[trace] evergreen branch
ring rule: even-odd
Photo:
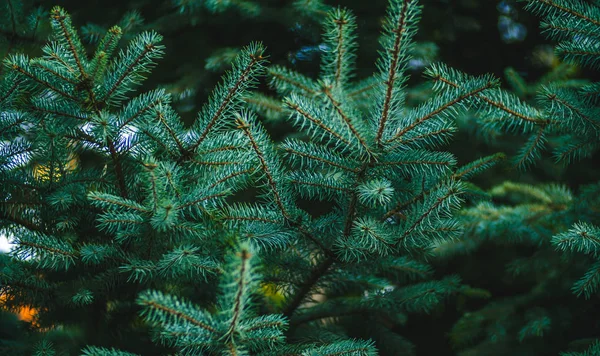
[[[284,99],[284,104],[297,113],[311,122],[324,131],[328,133],[347,146],[351,146],[351,142],[346,139],[339,134],[331,128],[324,124],[323,121],[313,116],[309,113],[300,107],[299,105],[292,101],[292,97]]]
[[[238,161],[219,161],[215,162],[207,161],[203,161],[195,159],[192,159],[191,162],[196,164],[210,166],[222,166],[235,165],[239,165],[243,163],[244,162]]]
[[[155,170],[157,166],[154,162],[150,161],[152,162],[146,162],[142,163],[142,165],[148,173],[149,180],[151,184],[151,188],[150,188],[152,196],[152,202],[153,206],[152,210],[155,214],[158,208],[158,203],[159,199],[157,191],[156,180]]]
[[[132,219],[121,218],[121,219],[116,218],[113,218],[109,219],[101,219],[102,223],[115,224],[133,224],[138,225],[143,224],[143,222]]]
[[[169,153],[170,156],[175,157],[177,156],[175,152],[172,151],[169,147],[164,141],[164,140],[159,137],[156,137],[153,133],[148,130],[144,128],[138,127],[139,131],[143,133],[149,138],[153,140],[153,141],[161,146],[165,151]],[[134,146],[130,147],[131,148]]]
[[[330,268],[334,262],[334,258],[328,257],[318,265],[312,270],[310,275],[306,281],[302,284],[299,290],[297,290],[293,297],[290,301],[286,306],[282,312],[283,315],[289,318],[291,317],[304,300],[304,299],[312,289],[313,287],[318,281]]]
[[[342,119],[343,121],[350,130],[354,136],[360,143],[363,148],[371,155],[370,149],[364,137],[360,133],[357,127],[355,127],[354,119],[350,118],[347,113],[345,113],[341,106],[342,104],[333,97],[332,94],[327,86],[323,86],[322,90],[333,106],[335,110]]]
[[[450,186],[445,194],[437,199],[434,204],[427,208],[400,236],[397,241],[397,245],[404,241],[420,224],[428,218],[430,214],[431,214],[444,203],[448,200],[454,197],[459,193],[457,188],[453,186]]]
[[[260,114],[259,115],[264,117],[268,120],[276,120],[282,116],[285,112],[281,102],[279,99],[274,98],[258,93],[251,93],[244,96],[243,101],[256,111]]]
[[[18,117],[18,119],[16,119],[11,122],[7,125],[5,122],[9,120],[5,120],[2,127],[0,127],[0,136],[6,133],[11,131],[11,129],[19,127],[26,120],[26,116],[24,115],[14,115]],[[0,102],[2,101],[0,97]]]
[[[74,86],[78,84],[77,81],[67,77],[61,73],[45,65],[45,63],[41,61],[35,61],[34,63],[32,60],[32,66],[36,66],[44,71],[49,73],[54,76]]]
[[[539,157],[539,151],[541,147],[545,142],[545,138],[544,133],[545,129],[545,125],[540,125],[537,134],[529,140],[528,144],[524,146],[517,157],[520,156],[520,157],[515,164],[515,166],[520,167],[526,167],[529,163],[533,162],[535,158]]]
[[[324,24],[324,33],[323,38],[327,49],[322,56],[322,76],[336,88],[344,87],[346,83],[351,76],[351,71],[354,66],[355,55],[354,52],[356,46],[355,33],[356,26],[354,16],[348,11],[340,8],[330,11],[327,19]]]
[[[367,93],[372,90],[373,90],[379,86],[379,82],[374,81],[373,82],[368,84],[353,91],[351,91],[346,94],[348,98],[352,98],[359,97],[365,93]]]
[[[216,334],[218,330],[204,322],[197,319],[192,316],[185,313],[170,306],[174,301],[177,302],[177,299],[173,297],[163,295],[157,292],[146,292],[145,294],[141,295],[138,301],[138,304],[151,308],[171,316],[177,319],[181,319],[193,325],[209,332],[209,333]]]
[[[345,25],[348,25],[349,21],[343,18],[334,19],[334,21],[338,27],[338,32],[336,54],[337,54],[335,63],[335,67],[334,84],[335,82],[338,86],[341,82],[342,68],[347,62],[343,60],[345,52],[344,49],[345,45],[344,40],[344,30]]]
[[[177,207],[179,208],[176,209],[182,209],[190,206],[195,205],[204,201],[226,196],[228,195],[228,191],[224,191],[222,192],[221,192],[205,196],[201,198],[191,201]]]
[[[149,213],[151,212],[141,205],[124,197],[120,197],[112,196],[108,194],[97,192],[90,192],[88,196],[91,200],[101,202],[107,204],[107,206],[114,205],[126,208],[130,210],[134,210],[143,213]]]
[[[176,143],[178,148],[181,153],[184,153],[185,151],[184,147],[182,143],[179,139],[179,138],[173,130],[167,123],[163,114],[161,111],[157,110],[157,112],[156,112],[159,122],[161,122],[169,134],[175,142]]]
[[[240,269],[238,277],[237,290],[233,302],[233,311],[231,320],[229,322],[229,326],[227,332],[228,335],[230,335],[236,331],[237,325],[241,317],[241,313],[243,309],[242,298],[245,293],[247,274],[251,272],[247,270],[248,266],[248,262],[252,255],[252,253],[246,249],[242,249],[241,251],[236,254],[240,257]]]
[[[385,231],[382,231],[382,229],[378,229],[378,225],[374,220],[362,218],[363,219],[357,219],[353,227],[354,233],[355,235],[359,235],[359,240],[361,240],[361,243],[370,243],[366,241],[372,238],[380,244],[385,247],[391,247],[392,245],[389,240],[389,236],[385,236]],[[372,249],[372,246],[369,246],[369,249]]]
[[[407,139],[401,140],[398,141],[398,145],[403,144],[409,144],[412,142],[429,138],[430,137],[440,135],[450,134],[456,131],[456,129],[452,127],[446,127],[438,130],[432,131],[427,131],[414,136]]]
[[[222,219],[220,220],[240,221],[251,221],[264,223],[279,224],[282,222],[278,220],[259,217],[247,216],[224,216],[220,218]]]
[[[254,168],[250,168],[245,170],[234,172],[218,180],[209,186],[209,188],[213,188],[216,187],[216,186],[236,177],[239,176],[246,174],[252,174],[255,170]]]
[[[582,39],[584,40],[569,42],[563,42],[556,47],[557,54],[563,58],[569,63],[574,63],[584,65],[591,67],[597,67],[600,60],[600,46],[596,39]]]
[[[333,252],[314,236],[315,235],[301,225],[296,223],[292,223],[292,225],[296,227],[300,233],[301,233],[323,251],[323,252],[327,257],[333,261],[337,261],[337,257],[334,252]]]
[[[595,127],[596,130],[600,131],[600,123],[582,112],[579,108],[570,103],[566,100],[560,97],[549,89],[547,89],[545,93],[545,97],[549,100],[557,103],[569,109],[570,111],[575,113],[579,117],[590,124]]]
[[[458,180],[471,178],[470,177],[483,169],[488,168],[498,162],[505,159],[507,157],[502,153],[499,153],[492,155],[481,158],[457,170],[451,177]]]
[[[408,265],[392,265],[388,267],[402,272],[404,272],[411,275],[417,275],[422,278],[428,277],[432,274],[430,269],[426,270],[422,270]]]
[[[600,35],[595,30],[598,28],[595,26],[582,26],[576,23],[572,24],[569,23],[565,25],[561,19],[550,19],[546,22],[544,22],[540,25],[544,30],[544,32],[551,33],[550,37],[567,37],[577,35],[581,35],[597,37]]]
[[[24,227],[31,231],[41,232],[43,231],[42,227],[38,225],[31,221],[26,220],[22,217],[9,215],[9,213],[1,209],[0,210],[0,218],[6,220]]]
[[[37,76],[29,72],[12,60],[9,59],[9,63],[12,69],[24,75],[34,81],[46,87],[52,91],[64,97],[73,101],[78,102],[78,98],[77,98],[62,90],[53,85],[52,84],[41,79]]]
[[[489,81],[484,85],[473,89],[468,92],[461,95],[445,103],[434,110],[423,116],[417,119],[397,133],[390,139],[385,142],[390,142],[396,140],[400,138],[405,134],[413,129],[417,126],[423,123],[451,107],[463,101],[464,100],[473,96],[479,96],[478,94],[487,89],[489,89],[495,86],[495,82]]]
[[[304,152],[297,150],[290,146],[284,146],[283,150],[284,149],[287,153],[307,158],[311,160],[317,161],[333,167],[339,168],[343,170],[352,172],[357,174],[360,169],[356,168],[348,167],[333,161],[325,158],[310,154],[309,152]]]
[[[308,86],[312,84],[309,79],[304,77],[297,73],[288,71],[286,68],[278,67],[273,67],[268,70],[268,74],[273,78],[273,82],[278,80],[282,83],[289,84],[293,88],[297,89],[305,93],[309,96],[313,96],[317,94],[317,90]],[[308,83],[302,83],[302,80],[306,81]]]
[[[232,102],[248,84],[247,82],[253,79],[252,73],[257,71],[257,67],[266,59],[263,55],[263,50],[261,46],[257,46],[255,47],[249,47],[246,54],[250,59],[246,66],[239,71],[242,72],[238,75],[236,80],[231,87],[227,90],[226,94],[212,114],[202,132],[196,142],[189,147],[189,151],[194,151],[206,138],[211,131],[213,127],[225,112]]]
[[[555,156],[556,162],[564,161],[568,163],[571,160],[575,158],[581,158],[581,156],[587,156],[590,154],[586,152],[590,152],[595,146],[586,140],[582,140],[581,142],[568,145],[558,149],[555,152]]]
[[[401,59],[402,41],[404,38],[404,32],[407,31],[407,21],[408,13],[415,4],[410,0],[402,0],[402,2],[396,26],[392,31],[394,39],[393,45],[390,51],[392,56],[390,64],[388,65],[386,78],[384,82],[385,86],[385,92],[383,106],[379,121],[376,137],[377,144],[380,144],[389,115],[392,104],[393,93],[397,76],[398,66]]]
[[[78,257],[78,254],[74,252],[66,251],[62,249],[52,247],[29,241],[19,240],[18,243],[20,245],[27,246],[35,249],[47,251],[49,252],[67,257],[73,258]]]
[[[551,243],[561,250],[566,251],[572,251],[585,253],[596,257],[600,256],[600,229],[592,225],[582,222],[580,222],[573,225],[573,227],[566,232],[557,235],[552,238]]]
[[[92,73],[91,78],[97,78],[99,73],[103,68],[102,61],[109,57],[116,48],[123,34],[122,29],[118,26],[114,26],[109,28],[104,37],[97,48],[91,65],[94,70],[93,75]]]
[[[70,73],[75,74],[76,70],[69,63],[65,62],[68,57],[64,52],[64,46],[57,44],[50,43],[49,46],[45,47],[45,51],[50,58],[50,61],[56,61]]]
[[[342,187],[324,183],[307,181],[308,180],[290,179],[290,183],[294,185],[305,186],[327,189],[342,192],[350,192],[350,189]]]
[[[509,114],[510,115],[531,123],[538,124],[546,124],[550,122],[546,119],[537,118],[528,116],[518,112],[510,108],[500,101],[494,100],[487,96],[482,94],[476,94],[475,96],[491,106]],[[437,73],[431,78],[435,81],[439,81],[457,89],[461,87],[460,85],[447,78],[443,76],[439,73]]]
[[[179,199],[181,198],[181,194],[179,189],[176,184],[173,180],[173,176],[171,172],[170,171],[165,174],[165,178],[166,177],[168,183],[171,187],[175,193],[176,197]]]
[[[421,165],[448,166],[452,166],[455,162],[443,160],[445,161],[439,161],[417,160],[403,160],[401,161],[387,161],[377,162],[377,165],[381,165],[385,166],[390,165],[394,166],[411,165]]]
[[[377,355],[377,350],[373,344],[373,341],[355,340],[352,339],[348,340],[340,340],[328,345],[310,348],[302,354],[310,354],[326,356],[373,356]]]
[[[287,305],[283,311],[283,316],[291,317],[314,286],[322,276],[328,272],[336,260],[336,258],[329,255],[328,257],[312,270],[309,277],[301,286],[292,299]],[[357,192],[354,190],[350,201],[343,232],[344,236],[347,237],[350,235],[357,203]],[[366,172],[368,165],[363,165],[359,173],[357,181],[360,181]]]
[[[206,154],[218,152],[233,151],[241,151],[244,147],[240,145],[241,146],[230,145],[226,145],[224,146],[216,147],[205,151],[199,152],[198,153],[202,154]]]
[[[215,263],[212,259],[206,258],[203,259],[197,256],[198,248],[187,246],[181,246],[163,255],[157,266],[159,273],[164,276],[177,277],[192,273],[198,273],[206,279],[206,273],[220,273],[222,271]]]
[[[558,355],[563,356],[593,356],[600,353],[600,343],[598,340],[594,340],[588,348],[579,352],[577,351],[566,352],[562,352]]]
[[[84,70],[83,58],[80,58],[80,52],[81,44],[79,43],[76,44],[75,41],[80,42],[76,36],[74,31],[71,26],[69,17],[61,7],[55,6],[51,11],[51,18],[59,23],[61,31],[61,37],[67,42],[69,50],[75,61],[80,73],[82,79],[88,78],[85,69]]]
[[[237,116],[236,122],[238,126],[244,133],[248,139],[250,143],[252,148],[259,160],[262,170],[265,174],[267,178],[270,187],[275,199],[275,202],[277,206],[287,220],[292,220],[284,204],[277,186],[277,182],[272,174],[268,164],[267,164],[265,156],[260,147],[253,134],[251,130],[251,126],[247,123],[244,120],[241,116]]]
[[[114,94],[122,95],[129,90],[128,86],[135,83],[140,73],[148,71],[152,63],[152,59],[161,56],[163,48],[159,43],[163,37],[154,32],[140,34],[130,46],[126,53],[122,53],[118,61],[114,63],[105,82],[108,87],[103,94],[103,100],[109,102]]]
[[[227,342],[226,344],[227,350],[230,356],[241,356],[238,352],[238,350],[233,342]]]
[[[537,5],[540,12],[548,12],[548,10],[544,11],[542,7],[540,6],[542,4],[566,14],[568,14],[598,26],[600,26],[600,21],[592,18],[581,11],[576,11],[576,6],[567,6],[568,3],[562,1],[550,0],[527,0],[528,4],[526,7],[535,9],[536,5],[534,4],[539,3],[540,5]],[[580,10],[585,9],[585,6],[582,2],[579,7]]]
[[[7,295],[12,287],[18,287],[22,289],[26,289],[31,290],[37,293],[42,293],[54,297],[54,293],[46,285],[43,287],[33,284],[27,283],[17,280],[9,280],[10,276],[4,273],[0,273],[0,277],[3,277],[4,281],[3,280],[3,285],[0,289],[0,295]],[[7,307],[4,304],[3,307]],[[39,281],[42,282],[42,280]]]
[[[124,127],[143,115],[150,110],[159,105],[164,103],[167,104],[170,98],[165,93],[163,89],[148,92],[137,97],[128,102],[128,103],[119,115],[120,120],[119,129],[120,130]]]
[[[258,317],[251,321],[253,321],[252,326],[249,327],[244,330],[248,332],[253,331],[257,331],[261,329],[274,328],[282,328],[286,326],[286,322],[282,319],[278,319],[272,320],[272,318],[271,318]]]
[[[78,115],[65,112],[61,112],[56,110],[52,110],[49,108],[43,108],[39,106],[33,105],[29,108],[40,113],[41,113],[54,115],[66,117],[75,119],[87,122],[89,119],[89,117],[81,116]]]
[[[14,80],[10,88],[4,92],[2,96],[0,96],[0,103],[3,103],[3,101],[10,97],[17,89],[18,88],[20,83],[18,80]]]
[[[86,346],[82,351],[82,356],[140,356],[137,354],[122,351],[112,348],[111,349],[100,347],[90,346]],[[50,353],[47,354],[50,355]]]
[[[584,295],[586,299],[590,299],[597,290],[600,283],[600,262],[596,262],[585,274],[584,276],[573,285],[572,290],[577,296]]]
[[[354,189],[351,194],[350,201],[349,203],[344,225],[343,232],[344,237],[348,237],[350,235],[352,226],[354,222],[354,216],[356,212],[357,205],[358,199],[358,192]],[[359,179],[356,181],[360,181],[366,172],[366,165],[363,166],[359,175]]]

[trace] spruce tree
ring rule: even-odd
[[[0,103],[2,145],[2,228],[17,244],[9,259],[3,259],[1,278],[6,307],[32,306],[39,311],[35,322],[43,340],[34,346],[36,354],[81,353],[85,355],[180,354],[350,355],[411,354],[414,346],[393,329],[415,314],[424,314],[441,307],[446,299],[466,291],[458,276],[436,278],[426,260],[439,243],[460,236],[461,227],[454,215],[464,197],[481,193],[465,180],[502,159],[502,155],[488,156],[458,168],[453,154],[438,150],[451,138],[456,112],[485,105],[499,83],[490,76],[470,77],[438,63],[427,70],[436,94],[415,109],[406,106],[407,69],[421,9],[416,0],[391,0],[382,31],[380,56],[374,76],[355,82],[356,19],[347,9],[333,9],[324,22],[324,51],[318,80],[279,66],[266,69],[266,51],[258,42],[243,48],[190,127],[184,126],[164,88],[136,92],[165,50],[157,32],[142,32],[120,50],[121,27],[110,27],[90,56],[66,11],[58,6],[49,11],[53,37],[44,46],[41,58],[10,53],[3,66]],[[252,109],[270,108],[283,114],[299,129],[298,137],[275,144]],[[280,96],[270,99],[250,92],[265,73]],[[319,203],[325,208],[317,215],[304,207]],[[149,336],[158,344],[150,349]]]

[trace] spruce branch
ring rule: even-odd
[[[540,112],[515,100],[505,93],[497,91],[493,91],[486,95],[477,92],[474,96],[480,99],[491,107],[524,121],[535,124],[547,124],[548,120],[542,117]],[[450,69],[444,65],[438,64],[430,67],[426,70],[425,74],[432,79],[439,89],[446,87],[459,88],[461,87],[453,78],[460,81],[467,79],[466,75],[457,71]],[[510,105],[505,104],[510,103]]]
[[[282,312],[283,315],[289,318],[293,317],[292,316],[310,292],[314,286],[325,273],[332,267],[334,263],[334,259],[330,257],[326,257],[322,262],[318,263],[315,267],[311,272],[309,276],[305,281],[295,293]]]
[[[261,168],[265,175],[276,205],[286,220],[293,220],[283,199],[278,186],[280,185],[272,171],[273,169],[277,170],[279,168],[274,168],[268,163],[262,148],[257,139],[257,135],[263,136],[264,134],[255,130],[257,130],[252,122],[247,122],[247,119],[240,115],[236,119],[237,127],[243,131],[249,142],[256,156],[259,160]]]
[[[76,30],[72,26],[70,17],[65,10],[58,6],[56,6],[50,11],[51,19],[51,23],[59,41],[63,43],[68,49],[76,66],[79,71],[80,80],[84,80],[87,79],[87,74],[85,68],[87,66],[87,62],[84,48],[80,40]]]
[[[331,82],[334,87],[345,87],[346,83],[352,78],[352,71],[354,67],[356,40],[354,33],[356,29],[356,21],[354,15],[343,9],[336,9],[329,13],[327,18],[324,23],[324,41],[327,45],[327,49],[324,54],[322,69],[324,79]]]
[[[421,125],[446,110],[473,96],[477,96],[482,92],[493,87],[497,86],[497,81],[489,80],[484,79],[484,84],[474,85],[474,88],[466,92],[462,93],[448,101],[439,103],[434,101],[433,103],[438,107],[428,112],[428,113],[421,117],[416,118],[412,123],[398,131],[394,136],[385,142],[390,142],[399,139],[408,132],[415,129],[417,126]],[[470,87],[469,83],[464,86]]]
[[[223,116],[229,113],[239,105],[243,98],[243,94],[249,89],[254,86],[256,78],[261,72],[266,59],[264,55],[264,47],[257,43],[249,46],[242,50],[241,54],[234,63],[232,70],[224,77],[224,83],[217,87],[211,96],[208,103],[204,106],[194,127],[197,137],[194,142],[188,147],[188,151],[192,152],[207,138],[208,134],[212,132],[216,124],[221,120]]]
[[[600,257],[600,229],[592,225],[582,222],[574,224],[572,228],[566,232],[556,235],[552,239],[552,243],[557,248],[564,251],[581,252],[596,257]]]
[[[268,69],[267,74],[271,79],[271,86],[275,88],[281,95],[285,95],[300,91],[299,94],[303,96],[310,97],[318,93],[318,85],[311,79],[299,73],[291,71],[285,67],[273,66]]]
[[[314,135],[319,135],[323,137],[328,134],[329,138],[326,142],[337,142],[348,146],[352,146],[351,142],[334,129],[330,127],[321,120],[322,114],[310,105],[307,105],[303,98],[302,98],[293,94],[284,100],[285,105],[298,114],[296,118],[306,119],[308,121],[300,121],[297,125],[303,128],[305,124],[310,125],[307,131],[310,133],[314,132]],[[308,107],[308,110],[303,109],[303,107]]]
[[[171,323],[171,319],[180,319],[194,326],[206,331],[208,334],[217,333],[217,329],[211,325],[211,320],[206,313],[201,312],[191,305],[174,297],[170,296],[166,296],[158,292],[147,292],[140,295],[138,303],[146,308],[142,315],[150,320],[159,323]]]
[[[159,44],[162,40],[162,36],[155,32],[147,32],[141,34],[133,40],[125,52],[121,52],[117,60],[112,63],[103,81],[103,90],[100,96],[104,102],[112,106],[125,98],[125,94],[133,89],[133,86],[138,84],[144,78],[144,74],[150,71],[154,64],[155,59],[162,57],[164,46]]]
[[[526,9],[547,17],[555,17],[561,15],[572,16],[595,25],[600,26],[600,20],[593,10],[591,6],[583,2],[566,0],[522,0],[527,2]]]
[[[397,91],[404,81],[402,75],[408,59],[408,43],[414,35],[416,24],[420,15],[420,8],[417,4],[417,0],[404,0],[400,1],[392,1],[384,27],[384,35],[382,41],[384,48],[388,47],[388,42],[394,42],[389,51],[378,64],[381,72],[381,77],[385,90],[383,97],[383,103],[377,116],[378,126],[376,137],[376,143],[379,145],[385,131],[388,119],[399,104],[397,101],[399,98]]]
[[[334,95],[331,91],[331,89],[324,85],[322,91],[346,126],[350,131],[354,137],[360,144],[363,150],[367,152],[368,155],[373,155],[368,145],[366,140],[363,136],[360,131],[365,131],[363,127],[361,130],[361,125],[359,121],[353,118],[350,113],[346,112],[342,107],[342,103],[334,97]]]

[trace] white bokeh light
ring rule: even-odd
[[[8,253],[14,246],[14,245],[6,235],[2,234],[0,236],[0,253]]]

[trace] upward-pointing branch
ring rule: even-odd
[[[408,11],[410,10],[411,0],[403,0],[397,24],[394,30],[393,29],[394,39],[393,46],[391,50],[391,59],[387,69],[387,73],[384,84],[385,84],[385,93],[382,111],[379,119],[379,123],[376,138],[376,143],[380,144],[390,113],[399,67],[399,63],[401,58],[402,42],[407,26],[407,19]]]

